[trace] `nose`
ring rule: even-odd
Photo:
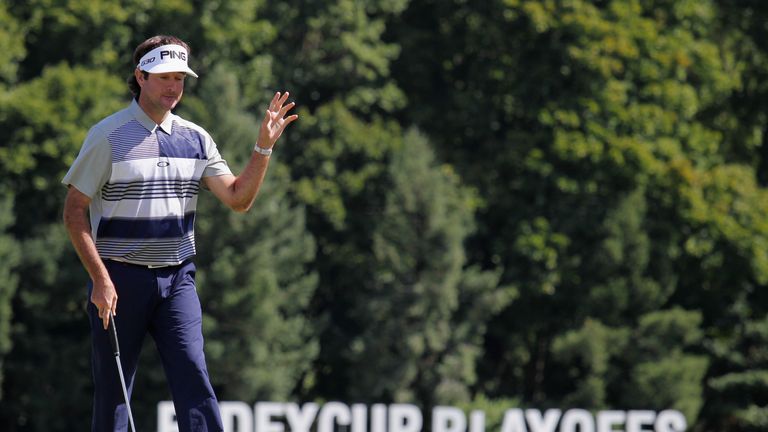
[[[183,83],[170,83],[167,88],[167,91],[173,93],[178,93],[182,91],[183,89]]]

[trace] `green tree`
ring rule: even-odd
[[[14,224],[13,205],[13,193],[5,192],[0,195],[0,280],[4,281],[0,285],[0,400],[3,400],[3,377],[5,369],[5,357],[12,348],[11,335],[12,309],[11,301],[16,291],[18,283],[18,276],[14,270],[21,257],[18,250],[18,244],[13,236],[9,235],[8,228]]]
[[[426,408],[438,404],[466,402],[470,399],[470,389],[476,378],[473,365],[480,354],[485,320],[508,302],[515,291],[495,291],[499,274],[466,267],[463,242],[472,230],[473,195],[463,187],[451,167],[437,162],[426,138],[414,130],[405,134],[402,148],[395,153],[388,169],[390,181],[383,212],[368,222],[376,225],[373,235],[373,275],[357,296],[352,315],[363,331],[351,341],[349,379],[352,385],[349,396],[357,400],[387,400],[418,403]]]
[[[367,116],[377,113],[390,112],[404,106],[404,96],[390,75],[390,64],[401,51],[396,43],[388,43],[383,38],[386,28],[386,20],[391,17],[398,17],[410,0],[383,1],[327,0],[319,8],[317,2],[309,0],[293,0],[271,4],[265,12],[282,31],[271,47],[278,58],[292,61],[277,61],[275,66],[278,76],[282,77],[311,110],[335,100],[355,113]]]
[[[610,386],[622,378],[616,368],[616,360],[629,344],[629,330],[625,328],[613,328],[587,318],[582,328],[568,331],[554,338],[552,351],[555,364],[563,365],[558,375],[562,378],[557,381],[562,387],[560,394],[562,406],[577,407],[600,407],[607,406],[610,396]]]
[[[697,430],[765,430],[768,404],[765,355],[768,258],[766,175],[766,6],[757,1],[570,1],[492,0],[483,2],[375,1],[204,2],[183,0],[152,4],[142,1],[13,0],[0,5],[0,225],[0,377],[0,430],[84,430],[89,416],[88,331],[83,313],[85,277],[60,225],[61,179],[90,126],[128,101],[123,80],[132,70],[131,48],[160,29],[192,43],[192,66],[204,78],[188,81],[182,112],[209,129],[236,170],[244,160],[265,102],[274,90],[289,89],[301,108],[301,120],[286,133],[252,214],[235,216],[204,193],[201,199],[199,276],[212,374],[220,394],[234,398],[344,399],[354,397],[456,403],[498,410],[511,405],[577,404],[590,408],[635,406],[681,409]],[[161,371],[146,367],[138,374],[136,412],[151,429],[155,399],[168,397]],[[401,132],[415,125],[424,135]],[[387,370],[393,381],[377,380]],[[400,351],[378,356],[390,346]]]
[[[319,284],[311,305],[310,315],[320,332],[320,352],[314,366],[317,376],[316,384],[310,393],[313,397],[345,398],[353,385],[346,376],[350,365],[344,353],[351,349],[350,343],[362,330],[353,319],[360,289],[369,279],[374,270],[371,258],[374,225],[370,221],[380,214],[384,205],[387,182],[387,165],[394,148],[402,145],[396,123],[378,118],[367,123],[357,117],[337,100],[317,109],[314,113],[302,110],[292,142],[302,143],[293,148],[284,148],[293,183],[292,191],[298,201],[307,207],[307,226],[317,242],[317,255],[311,267],[318,272]]]
[[[320,333],[320,352],[314,366],[318,378],[307,396],[327,399],[348,397],[356,385],[349,376],[351,344],[361,333],[354,308],[360,304],[360,292],[376,269],[371,258],[374,224],[370,222],[377,218],[384,207],[389,159],[402,142],[401,129],[388,113],[404,106],[405,98],[392,79],[389,65],[399,52],[398,45],[383,41],[387,19],[398,15],[408,2],[331,0],[318,7],[317,2],[297,1],[273,3],[265,8],[266,15],[282,32],[268,48],[275,60],[273,70],[278,80],[291,90],[302,110],[291,140],[303,144],[285,149],[285,159],[291,171],[294,197],[307,206],[307,225],[317,242],[317,256],[312,266],[319,276],[319,284],[311,305],[311,316]]]
[[[87,297],[85,282],[87,276],[70,246],[61,221],[61,210],[66,190],[59,184],[91,125],[123,104],[124,84],[101,71],[61,65],[46,69],[41,77],[22,84],[5,94],[0,105],[0,130],[0,177],[2,190],[13,191],[13,205],[4,204],[5,232],[13,235],[21,259],[7,277],[11,287],[17,281],[17,288],[12,303],[10,330],[13,347],[4,360],[3,402],[0,406],[0,422],[5,430],[73,430],[87,427],[91,402],[88,329],[83,307]]]
[[[630,344],[621,356],[622,363],[629,366],[628,379],[624,378],[613,383],[615,388],[619,389],[619,402],[625,406],[637,406],[660,411],[666,409],[677,409],[687,417],[689,424],[694,424],[703,403],[703,381],[708,365],[706,357],[690,352],[701,344],[704,332],[700,329],[701,313],[675,309],[651,312],[641,317],[629,340]]]
[[[17,80],[18,66],[19,62],[26,54],[23,43],[25,34],[19,21],[9,13],[8,7],[4,2],[0,7],[0,54],[0,83],[0,90],[9,85],[14,84]]]
[[[13,206],[15,196],[12,188],[0,181],[0,280],[4,281],[0,285],[0,402],[3,398],[2,389],[5,357],[12,348],[11,335],[12,307],[11,301],[15,293],[18,282],[15,266],[19,263],[21,257],[18,251],[18,244],[10,230],[16,224]],[[18,60],[24,56],[23,33],[17,20],[9,14],[6,4],[1,4],[0,9],[0,66],[0,105],[7,103],[8,95],[5,90],[7,86],[16,83]],[[0,144],[0,159],[6,151],[2,149]]]
[[[763,24],[768,13],[768,9],[762,1],[747,0],[735,3],[726,1],[717,1],[721,43],[726,47],[729,54],[728,58],[733,75],[738,78],[739,85],[727,98],[723,98],[711,119],[711,123],[723,133],[722,151],[728,155],[729,159],[756,168],[759,182],[764,187],[768,182],[768,147],[765,140],[768,135],[768,124],[765,83],[768,78],[768,54],[762,42],[768,35]]]
[[[712,290],[708,283],[705,293],[721,306],[709,333],[710,342],[706,347],[712,363],[707,383],[707,402],[702,411],[704,429],[751,431],[764,430],[768,424],[768,408],[765,355],[760,347],[765,339],[766,302],[765,293],[765,234],[766,226],[765,187],[767,180],[768,147],[766,141],[768,126],[765,101],[768,57],[763,43],[766,33],[763,23],[768,11],[763,3],[752,1],[736,3],[718,1],[720,22],[723,29],[721,38],[729,49],[733,73],[739,80],[738,89],[722,100],[711,121],[724,133],[722,147],[730,159],[743,166],[719,169],[716,176],[706,181],[700,196],[713,199],[719,203],[707,218],[704,211],[697,212],[701,220],[708,220],[699,231],[696,244],[712,270],[708,275],[721,276],[717,269],[728,268],[751,276],[748,280],[731,283],[728,290]],[[723,233],[728,238],[739,239],[724,247],[721,238],[711,232]],[[714,277],[718,285],[723,285],[722,277]],[[743,256],[741,260],[733,260],[732,254]],[[722,297],[727,297],[727,307],[723,306]]]
[[[768,403],[768,394],[765,389],[768,382],[768,354],[765,347],[768,340],[768,320],[764,318],[760,320],[744,320],[738,310],[749,308],[741,299],[730,311],[739,322],[712,343],[711,354],[716,363],[717,372],[708,380],[709,394],[708,402],[704,409],[712,411],[705,416],[707,426],[712,429],[753,431],[764,430],[768,424],[766,420],[766,407]]]
[[[192,66],[198,72],[206,72],[221,59],[235,61],[231,67],[247,72],[256,64],[247,60],[256,60],[264,44],[276,35],[275,29],[267,21],[260,19],[259,12],[266,2],[259,0],[215,3],[184,0],[157,3],[140,0],[102,0],[87,2],[72,0],[55,1],[43,0],[11,1],[9,10],[19,21],[27,34],[26,42],[29,46],[21,64],[20,77],[25,80],[37,77],[46,66],[64,61],[101,68],[120,77],[128,77],[133,68],[132,57],[134,47],[146,38],[159,33],[176,35],[189,43],[192,49]]]
[[[289,194],[290,179],[288,170],[280,159],[284,148],[302,145],[284,136],[275,148],[266,179],[252,210],[247,214],[236,214],[208,194],[201,197],[196,233],[200,249],[197,260],[205,322],[209,363],[214,383],[220,388],[220,398],[249,401],[266,400],[286,400],[305,385],[303,379],[311,379],[310,367],[317,354],[316,336],[307,317],[309,303],[317,284],[317,276],[307,268],[315,255],[315,242],[307,231],[305,211]],[[227,72],[228,66],[220,65],[202,82],[199,91],[187,104],[188,115],[206,125],[235,173],[239,172],[251,156],[261,122],[261,116],[250,115],[244,109],[236,76]]]
[[[564,341],[576,337],[588,321],[607,326],[603,343],[637,330],[645,313],[678,305],[701,314],[700,327],[714,331],[724,304],[733,303],[741,289],[758,290],[764,275],[761,193],[755,187],[755,172],[720,146],[726,136],[737,137],[721,103],[740,88],[740,67],[729,47],[738,44],[733,33],[722,33],[714,2],[575,1],[571,2],[502,1],[480,3],[413,1],[400,19],[393,22],[390,38],[401,43],[401,56],[393,65],[393,75],[410,99],[402,120],[412,120],[438,144],[437,153],[455,165],[460,174],[480,191],[484,205],[478,213],[478,233],[468,242],[470,262],[486,266],[500,264],[504,270],[501,282],[519,285],[521,295],[490,325],[481,372],[482,388],[492,397],[521,395],[526,403],[549,404],[565,398],[581,398],[576,389],[559,385],[566,379],[556,368],[573,366],[583,382],[601,389],[591,402],[610,406],[622,404],[611,378],[614,364],[581,360],[587,353],[575,354]],[[668,369],[655,374],[671,384],[679,376],[674,362],[658,356]],[[677,395],[686,400],[686,414],[695,416],[701,402],[682,390]],[[684,381],[693,389],[703,363],[695,358]],[[576,363],[562,365],[558,359],[570,359]]]

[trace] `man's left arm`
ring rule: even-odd
[[[287,126],[298,118],[298,115],[285,116],[295,105],[293,102],[285,104],[290,93],[283,93],[277,92],[270,103],[262,122],[256,146],[250,160],[239,176],[229,175],[211,176],[202,178],[205,184],[218,199],[235,211],[244,212],[250,209],[260,188],[266,173],[272,148]]]

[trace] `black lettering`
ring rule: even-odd
[[[160,58],[162,61],[165,56],[170,56],[172,52],[170,51],[161,51],[160,54]]]

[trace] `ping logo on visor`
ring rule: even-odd
[[[179,45],[170,44],[158,47],[148,52],[141,58],[137,66],[140,70],[151,73],[182,72],[197,78],[197,74],[188,67],[188,55],[186,49]]]

